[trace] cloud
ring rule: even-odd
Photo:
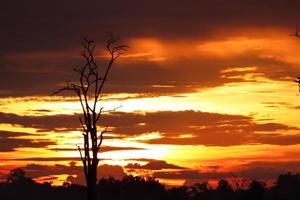
[[[182,167],[172,164],[167,163],[166,161],[158,160],[156,161],[148,162],[147,164],[143,165],[141,165],[137,163],[130,163],[125,166],[125,168],[134,169],[143,169],[154,170],[171,169],[184,169],[186,168]]]
[[[105,152],[114,151],[119,151],[136,150],[145,150],[145,148],[128,147],[124,147],[108,146],[101,146],[100,151],[101,153]],[[49,150],[56,151],[74,151],[78,152],[78,148],[49,148]]]
[[[36,96],[41,95],[50,96],[56,88],[56,87],[67,80],[73,80],[74,78],[71,73],[65,73],[68,72],[72,72],[72,64],[74,68],[75,63],[76,65],[76,60],[70,63],[68,59],[57,61],[53,61],[50,59],[43,60],[35,59],[33,61],[25,59],[26,60],[13,57],[12,59],[1,59],[0,66],[1,64],[0,85],[0,96],[29,96],[31,95]]]
[[[37,161],[43,162],[52,161],[81,161],[80,157],[26,157],[28,158],[24,158],[12,159],[10,160],[23,161],[30,161],[28,162]]]
[[[272,179],[280,174],[290,172],[299,173],[300,171],[300,162],[297,158],[293,161],[258,161],[250,162],[241,166],[240,165],[241,170],[240,174],[241,176],[250,177],[253,179]]]
[[[109,126],[115,127],[114,132],[129,137],[137,136],[146,133],[159,132],[161,137],[147,140],[139,142],[144,142],[154,144],[194,145],[221,146],[227,146],[247,144],[267,144],[284,145],[299,144],[299,140],[300,138],[298,134],[292,135],[285,135],[285,131],[297,131],[297,128],[277,123],[270,123],[258,124],[250,117],[238,115],[231,115],[212,113],[189,111],[180,111],[176,112],[170,111],[161,111],[142,114],[134,113],[115,113],[104,118],[103,123],[110,122]]]
[[[156,178],[171,179],[182,179],[186,180],[185,184],[207,181],[211,180],[230,179],[240,177],[245,178],[250,180],[254,180],[265,181],[271,184],[275,182],[276,178],[280,175],[288,172],[299,173],[300,171],[300,165],[299,161],[275,162],[277,161],[271,162],[266,162],[262,161],[260,162],[251,162],[241,166],[235,166],[235,170],[216,170],[202,171],[194,169],[171,171],[165,172],[167,171],[154,172],[153,176]]]
[[[120,139],[129,137],[134,138],[149,133],[158,132],[159,138],[151,138],[144,140],[135,139],[136,141],[154,144],[193,145],[220,146],[227,146],[251,144],[293,145],[300,143],[300,136],[297,132],[298,128],[278,123],[257,123],[251,117],[239,115],[235,115],[221,114],[186,110],[188,111],[163,111],[144,113],[132,113],[116,112],[103,116],[102,121],[102,126],[111,127],[114,133],[119,136],[115,136]],[[68,130],[80,130],[79,123],[76,116],[70,115],[38,116],[20,116],[13,114],[0,113],[0,123],[10,123],[20,125],[26,127],[31,127],[36,128],[40,131],[44,131],[49,130],[53,131]],[[289,131],[294,132],[293,134],[285,134]],[[112,138],[108,136],[106,139]]]
[[[102,30],[109,30],[122,36],[124,43],[132,45],[129,55],[119,60],[117,65],[113,66],[109,79],[105,88],[105,92],[109,93],[113,92],[140,93],[151,95],[166,95],[187,92],[194,92],[200,89],[219,86],[229,82],[245,81],[242,76],[229,79],[229,74],[221,74],[224,69],[239,67],[257,67],[256,72],[275,80],[286,80],[297,74],[297,69],[292,62],[279,52],[283,51],[282,43],[278,44],[276,39],[288,38],[288,33],[292,31],[299,20],[296,9],[300,3],[296,1],[271,0],[255,1],[243,0],[238,3],[228,2],[224,3],[224,0],[201,1],[191,0],[188,4],[178,0],[174,1],[168,0],[164,2],[153,1],[142,4],[136,0],[125,3],[119,0],[113,3],[109,2],[93,2],[93,8],[80,1],[75,0],[71,6],[64,0],[59,4],[41,4],[35,0],[29,0],[24,4],[19,2],[17,6],[9,2],[5,2],[0,10],[1,16],[0,20],[2,27],[0,38],[4,38],[0,52],[1,61],[0,66],[0,96],[10,96],[49,95],[64,83],[73,80],[72,69],[81,65],[79,41],[82,35],[90,34],[100,44],[106,37]],[[213,54],[217,51],[231,56],[224,57]],[[97,58],[102,66],[104,58]],[[290,43],[286,42],[288,51]],[[291,52],[299,52],[291,48]],[[239,75],[246,74],[239,71]],[[89,13],[83,12],[90,9]],[[253,38],[256,39],[253,45]]]
[[[17,148],[25,148],[23,147],[30,148],[44,148],[48,146],[49,145],[55,145],[56,143],[50,140],[42,139],[36,140],[20,138],[18,137],[26,136],[30,136],[31,134],[19,132],[0,131],[0,137],[1,141],[0,146],[0,152],[7,152],[16,151]]]
[[[24,127],[29,127],[38,129],[40,132],[45,131],[53,130],[54,131],[61,128],[66,129],[70,129],[75,130],[79,128],[80,128],[80,124],[78,120],[78,117],[73,115],[65,115],[43,116],[22,116],[14,114],[6,113],[1,113],[0,111],[0,123],[5,123],[17,125],[20,125]]]
[[[50,176],[65,175],[65,174],[69,175],[66,180],[70,181],[73,183],[84,185],[85,184],[85,180],[82,166],[78,166],[77,167],[76,162],[72,161],[67,165],[60,164],[50,165],[32,164],[28,164],[22,168],[26,171],[26,175],[29,177],[33,178],[37,178],[41,177]],[[122,178],[126,175],[123,170],[124,169],[120,166],[115,165],[108,165],[104,164],[106,165],[99,165],[98,168],[98,179],[103,178],[107,178],[111,176],[115,178],[121,179]]]
[[[183,171],[163,172],[154,172],[153,176],[156,178],[171,179],[177,179],[194,180],[201,181],[199,182],[206,181],[212,179],[216,179],[216,180],[220,179],[224,179],[228,177],[230,177],[230,173],[214,172],[200,172],[196,170],[181,170]]]
[[[244,29],[253,26],[266,28],[271,27],[294,27],[299,20],[298,12],[296,8],[300,6],[298,1],[294,0],[290,1],[279,0],[275,1],[267,0],[258,1],[242,0],[238,2],[228,2],[224,3],[224,0],[197,1],[193,0],[184,3],[179,0],[174,0],[143,2],[136,0],[131,0],[125,3],[119,0],[112,2],[94,2],[92,7],[84,2],[78,0],[74,0],[71,6],[66,0],[64,0],[59,3],[42,3],[36,0],[30,0],[25,3],[19,1],[17,5],[12,2],[4,2],[1,8],[1,19],[2,29],[0,37],[5,39],[2,43],[1,52],[9,52],[52,49],[59,49],[63,47],[69,47],[74,44],[81,35],[88,34],[95,36],[101,41],[100,33],[104,30],[108,30],[118,33],[126,38],[130,38],[138,36],[149,37],[158,36],[165,39],[188,38],[192,37],[213,38],[221,37],[236,28]],[[11,14],[13,10],[14,15]]]
[[[196,92],[202,89],[221,86],[227,83],[236,82],[247,82],[256,80],[246,80],[245,76],[248,74],[255,74],[276,80],[292,80],[294,75],[298,73],[294,64],[274,58],[262,58],[261,55],[268,54],[273,54],[267,49],[259,51],[250,50],[240,54],[225,58],[214,55],[208,55],[198,51],[195,45],[192,53],[188,51],[190,47],[184,46],[182,52],[188,56],[173,55],[175,52],[167,52],[168,59],[162,62],[158,62],[146,60],[126,59],[122,59],[114,65],[110,73],[104,89],[105,94],[116,93],[127,93],[140,94],[141,97],[150,97],[164,95],[173,95],[190,92]],[[58,59],[54,62],[52,58],[35,58],[27,59],[14,57],[3,59],[0,63],[1,67],[0,80],[0,96],[4,97],[11,96],[48,96],[61,87],[69,81],[76,81],[78,78],[74,72],[73,68],[84,64],[80,58],[67,57],[64,59]],[[244,68],[256,66],[253,71],[234,71],[235,68]],[[168,48],[175,49],[176,45],[167,46],[162,48]],[[71,93],[65,92],[60,95],[74,95]],[[223,72],[229,69],[234,69],[230,72]],[[100,59],[101,66],[105,62]],[[156,51],[154,49],[149,51]]]

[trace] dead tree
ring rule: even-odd
[[[73,69],[78,75],[78,80],[72,83],[70,82],[64,87],[54,92],[52,95],[55,95],[64,91],[70,91],[75,93],[78,99],[82,109],[82,113],[79,119],[83,132],[83,147],[77,145],[83,167],[87,188],[87,200],[97,200],[97,192],[96,188],[97,182],[97,169],[99,161],[98,155],[103,139],[103,135],[108,129],[98,130],[99,123],[101,116],[103,113],[103,107],[99,107],[99,103],[103,92],[103,88],[108,76],[110,70],[114,62],[119,58],[122,53],[129,48],[125,45],[118,45],[119,39],[110,34],[106,44],[106,48],[110,56],[107,65],[100,68],[96,63],[94,55],[95,46],[94,41],[84,38],[83,39],[82,43],[84,50],[82,54],[81,54],[85,61],[85,66]]]

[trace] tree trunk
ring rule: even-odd
[[[97,198],[97,166],[96,168],[92,167],[91,167],[88,179],[87,190],[87,200],[97,200],[98,196]]]
[[[96,184],[92,184],[92,183],[88,186],[87,191],[87,200],[97,200],[97,195]]]

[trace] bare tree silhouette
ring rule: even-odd
[[[109,32],[109,38],[106,43],[106,48],[110,56],[109,60],[106,66],[99,68],[95,60],[94,51],[96,46],[93,40],[89,40],[88,38],[84,37],[82,43],[84,50],[82,54],[81,54],[85,61],[85,66],[78,68],[74,68],[74,70],[78,75],[79,80],[73,83],[69,83],[64,87],[54,92],[51,96],[52,96],[64,91],[69,91],[74,92],[77,96],[82,109],[82,114],[79,118],[80,123],[83,130],[83,147],[77,146],[83,166],[84,173],[87,187],[87,200],[97,200],[97,194],[96,188],[97,180],[97,167],[99,162],[98,155],[103,139],[103,134],[108,131],[106,128],[98,132],[97,126],[101,116],[103,113],[103,107],[99,107],[98,103],[99,103],[103,92],[103,88],[108,76],[110,70],[114,62],[119,58],[121,54],[128,50],[128,46],[124,45],[118,45],[119,39],[115,37]]]

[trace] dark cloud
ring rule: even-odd
[[[178,0],[174,1],[168,0],[163,2],[159,1],[151,1],[143,2],[136,0],[132,0],[125,2],[120,0],[103,2],[95,1],[88,3],[77,0],[74,0],[71,5],[67,0],[59,1],[60,2],[42,3],[36,0],[31,0],[24,2],[7,1],[2,4],[0,12],[2,29],[0,37],[2,46],[2,52],[10,52],[49,49],[56,49],[68,47],[75,43],[81,35],[90,34],[99,38],[100,33],[107,31],[111,31],[116,32],[127,38],[139,36],[146,37],[158,36],[163,38],[202,37],[220,37],[221,32],[213,33],[214,29],[219,28],[223,28],[225,34],[235,27],[244,28],[249,26],[268,27],[295,27],[299,20],[298,12],[299,2],[295,0],[288,1],[282,0],[264,0],[258,1],[242,0],[238,2],[228,2],[224,0],[217,0],[203,1],[191,0],[184,2]]]
[[[2,138],[6,138],[17,137],[28,136],[33,135],[28,133],[22,132],[16,132],[4,131],[0,131],[0,137]]]
[[[262,167],[262,166],[266,168],[273,168],[277,170],[281,170],[286,172],[290,171],[295,172],[300,172],[300,161],[297,159],[296,159],[292,161],[260,161],[250,162],[246,164],[245,164],[241,167],[248,168],[253,168]]]
[[[207,129],[207,133],[196,132],[197,135],[189,138],[181,138],[180,135],[174,136],[170,136],[167,134],[162,138],[157,139],[153,139],[145,142],[152,144],[162,144],[185,145],[194,145],[217,146],[225,146],[244,145],[259,144],[282,145],[296,145],[300,143],[300,134],[295,135],[273,134],[272,133],[268,134],[261,134],[253,132],[249,132],[229,131],[224,133],[220,130],[217,132],[210,132]]]
[[[36,161],[42,162],[55,161],[81,161],[80,157],[79,156],[77,157],[31,157],[15,159],[7,159],[9,160],[26,161],[31,161],[29,162]]]
[[[63,83],[73,80],[72,69],[82,64],[78,57],[80,53],[79,42],[81,35],[89,34],[97,41],[106,41],[104,32],[109,30],[118,33],[123,36],[125,44],[135,38],[154,38],[171,43],[180,39],[192,45],[195,39],[202,42],[210,39],[220,41],[229,37],[238,29],[246,30],[250,27],[267,28],[285,28],[288,35],[298,22],[300,18],[297,14],[298,1],[270,0],[255,1],[245,0],[237,2],[226,2],[222,0],[199,1],[191,0],[187,2],[167,0],[163,2],[155,1],[142,2],[134,0],[125,3],[119,0],[111,2],[101,2],[95,1],[89,4],[76,0],[71,5],[65,0],[58,3],[41,3],[35,0],[30,0],[25,3],[6,1],[0,8],[0,20],[2,27],[0,35],[1,40],[0,59],[0,96],[49,95]],[[275,58],[259,57],[260,50],[250,50],[230,59],[224,58],[209,57],[195,54],[195,46],[175,59],[169,59],[165,62],[158,63],[145,60],[131,59],[113,67],[113,71],[105,88],[107,92],[118,92],[141,93],[150,95],[173,94],[184,92],[192,92],[200,88],[220,86],[225,83],[236,81],[243,81],[242,78],[230,78],[222,76],[221,71],[229,67],[257,66],[259,70],[267,77],[278,80],[287,79],[294,76],[298,71],[293,66]],[[253,36],[247,31],[240,31],[237,36],[249,38]],[[265,32],[256,31],[259,38],[265,38],[269,36]],[[172,55],[172,51],[166,54]],[[154,85],[163,87],[153,87]]]
[[[82,166],[79,166],[75,164],[77,163],[73,161],[66,165],[60,164],[50,165],[32,164],[28,164],[22,168],[26,171],[26,175],[29,177],[33,178],[37,178],[47,176],[56,176],[65,174],[69,175],[66,180],[70,181],[73,183],[84,185],[85,183]],[[102,165],[98,166],[98,178],[107,178],[111,176],[117,178],[121,179],[122,178],[126,175],[123,170],[124,169],[120,166],[106,165]]]
[[[227,146],[249,144],[263,144],[286,145],[294,145],[300,143],[300,134],[286,135],[286,131],[298,131],[297,128],[278,123],[257,123],[250,117],[239,115],[232,115],[191,111],[180,111],[176,112],[170,111],[163,111],[159,112],[152,112],[143,114],[137,113],[131,113],[115,112],[111,114],[102,116],[101,126],[113,127],[115,132],[118,136],[112,138],[118,138],[133,137],[147,133],[158,132],[161,134],[161,138],[147,140],[142,142],[154,144],[194,145],[221,146]],[[65,130],[63,131],[80,129],[77,116],[69,115],[39,116],[20,116],[13,114],[0,113],[0,123],[10,123],[20,125],[26,127],[32,127],[36,128],[40,131],[51,130],[56,131]],[[112,137],[106,137],[107,140]]]
[[[196,170],[180,170],[182,171],[164,172],[154,172],[153,176],[156,178],[173,179],[190,179],[203,180],[201,181],[212,179],[223,179],[231,176],[230,173],[212,172],[200,172]]]
[[[208,56],[196,55],[175,57],[159,63],[154,61],[127,59],[117,63],[113,67],[106,85],[105,84],[104,93],[141,93],[142,97],[164,95],[173,95],[186,92],[193,92],[206,88],[220,86],[226,83],[247,81],[242,76],[248,73],[259,73],[272,79],[279,80],[293,79],[293,75],[297,74],[297,69],[291,64],[271,58],[260,58],[260,52],[253,52],[249,50],[242,55],[233,56],[232,58],[223,58]],[[72,69],[83,64],[81,59],[66,56],[65,59],[50,58],[46,59],[36,58],[27,59],[19,58],[14,62],[14,58],[4,59],[0,63],[1,67],[0,80],[0,96],[13,96],[44,95],[49,96],[55,90],[62,87],[69,81],[77,81],[76,74]],[[224,73],[223,70],[231,68],[249,67],[250,66],[258,66],[256,70],[240,72],[242,71],[228,72]],[[63,95],[74,95],[71,93],[60,93]],[[100,63],[106,62],[100,59]],[[192,55],[196,52],[190,52]]]
[[[6,160],[25,161],[31,161],[29,162],[36,161],[43,162],[43,161],[47,162],[48,161],[81,161],[79,156],[77,157],[33,157],[13,159],[3,159]],[[150,163],[151,162],[155,162],[160,161],[155,159],[141,158],[125,158],[122,160],[130,162],[146,162]],[[106,160],[111,160],[109,159],[105,159]],[[103,160],[103,159],[99,159],[99,160]]]
[[[73,80],[72,72],[76,61],[70,61],[70,59],[58,60],[49,58],[40,60],[39,58],[33,60],[29,59],[12,58],[8,60],[6,59],[0,59],[1,70],[0,77],[0,96],[27,96],[34,95],[32,96],[41,95],[50,96],[57,87],[68,80]]]
[[[18,148],[25,148],[23,147],[30,148],[44,148],[48,146],[49,145],[54,145],[57,143],[47,140],[42,140],[34,141],[27,139],[16,139],[10,138],[4,139],[6,138],[0,138],[1,140],[0,148],[0,152],[9,152],[14,151]]]
[[[265,107],[274,108],[281,108],[283,107],[290,108],[294,109],[292,108],[297,109],[290,105],[292,104],[285,102],[263,102],[261,103],[267,106]]]
[[[115,151],[122,151],[126,150],[124,151],[131,150],[147,150],[144,148],[128,147],[122,147],[106,146],[102,146],[101,145],[100,152],[104,153],[102,152]],[[78,152],[78,148],[51,148],[48,150],[57,151],[74,151]]]
[[[38,109],[34,110],[29,110],[32,111],[39,113],[44,113],[51,112],[51,110],[45,109]]]
[[[55,145],[56,143],[50,140],[42,139],[34,140],[30,139],[18,138],[24,136],[28,136],[33,135],[26,133],[18,132],[0,131],[0,141],[1,139],[0,148],[0,152],[7,152],[16,151],[17,148],[24,148],[22,147],[31,148],[44,148],[48,146],[49,145]]]
[[[143,169],[154,170],[171,169],[184,169],[186,168],[182,167],[172,164],[170,164],[164,161],[158,160],[157,161],[153,161],[148,163],[144,165],[140,165],[139,163],[130,163],[125,166],[125,168],[134,169]]]
[[[156,112],[143,114],[125,113],[115,113],[104,118],[103,123],[110,122],[109,125],[115,127],[115,132],[122,135],[134,136],[146,133],[157,132],[161,134],[162,138],[153,139],[144,142],[155,144],[195,145],[222,146],[226,146],[246,144],[267,144],[284,145],[299,144],[300,140],[299,134],[295,135],[282,135],[288,130],[298,130],[297,128],[277,123],[268,123],[258,124],[250,117],[238,115],[231,115],[189,111],[180,111],[178,112],[166,111]],[[191,136],[189,137],[181,137],[186,134]]]
[[[53,130],[54,131],[59,131],[59,129],[63,129],[66,130],[70,129],[75,130],[78,128],[80,128],[80,124],[78,120],[78,117],[74,115],[66,115],[44,116],[20,116],[15,114],[1,113],[0,111],[0,123],[5,123],[17,125],[20,125],[24,127],[29,127],[38,129],[40,132],[45,131]]]
[[[167,171],[154,172],[153,176],[156,178],[175,179],[182,179],[186,180],[186,183],[193,183],[207,181],[211,180],[230,179],[240,177],[246,178],[252,180],[270,181],[274,183],[274,182],[279,175],[289,172],[298,173],[300,172],[300,165],[299,161],[279,162],[273,161],[275,162],[265,162],[255,162],[246,164],[242,166],[239,166],[233,171],[224,172],[220,171],[208,171],[190,170],[192,169],[184,170],[173,171],[165,172]]]

